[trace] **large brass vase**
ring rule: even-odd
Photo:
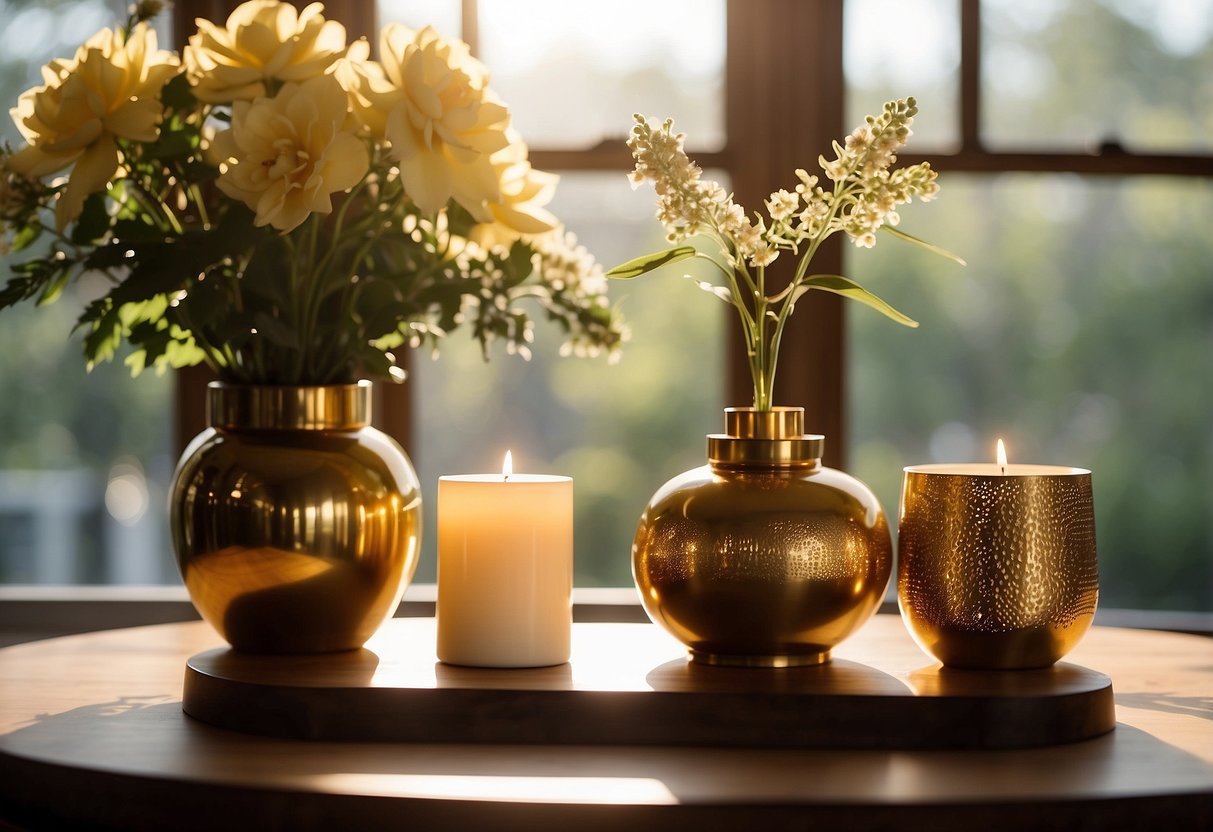
[[[677,476],[658,490],[641,517],[633,548],[633,574],[648,616],[688,646],[693,662],[774,667],[823,663],[829,659],[830,650],[866,622],[878,608],[891,575],[892,545],[886,518],[874,494],[856,479],[821,464],[822,436],[803,434],[803,408],[778,408],[768,411],[734,407],[726,410],[726,434],[708,436],[709,464]]]
[[[357,384],[313,387],[235,386],[212,383],[208,392],[208,428],[191,442],[176,469],[171,498],[171,530],[179,567],[191,599],[201,615],[237,650],[264,653],[314,653],[357,649],[391,616],[415,570],[419,554],[421,503],[418,479],[405,453],[390,437],[370,426],[371,384],[364,381]]]

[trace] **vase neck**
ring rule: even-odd
[[[822,435],[804,433],[804,410],[800,407],[775,407],[768,410],[759,410],[752,407],[737,407],[725,409],[726,434],[708,434],[708,458],[711,465],[726,469],[749,468],[784,468],[811,469],[820,466],[824,439]]]
[[[207,409],[208,422],[212,427],[233,430],[355,430],[369,426],[371,419],[371,382],[363,380],[353,384],[310,386],[236,385],[212,382],[208,386]]]

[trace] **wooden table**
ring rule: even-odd
[[[188,657],[222,644],[205,624],[198,622],[99,632],[0,649],[0,816],[20,826],[49,827],[64,820],[121,829],[355,829],[385,827],[431,829],[803,829],[831,823],[857,829],[1213,828],[1213,639],[1096,627],[1066,660],[1113,677],[1118,728],[1106,736],[1071,744],[1012,751],[811,750],[648,746],[322,742],[270,738],[211,727],[181,713],[182,681]],[[835,653],[842,660],[882,644],[889,650],[913,649],[897,616],[879,616]],[[653,627],[655,643],[666,637]]]

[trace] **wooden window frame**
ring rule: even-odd
[[[725,95],[725,146],[718,151],[695,154],[702,167],[727,170],[739,204],[758,207],[774,189],[786,185],[791,171],[813,159],[844,131],[843,4],[840,0],[727,0]],[[1134,154],[1112,142],[1093,152],[993,152],[986,149],[981,138],[981,0],[958,0],[960,21],[959,148],[956,153],[907,156],[906,162],[926,161],[948,173],[1059,172],[1102,175],[1150,175],[1213,176],[1213,154]],[[778,403],[805,406],[808,429],[827,436],[825,462],[844,468],[847,444],[846,397],[846,316],[841,298],[814,292],[801,303],[785,334],[775,396]],[[613,139],[584,150],[532,150],[531,157],[536,166],[547,170],[626,172],[632,161],[621,140]],[[204,385],[210,373],[196,368],[177,373],[175,437],[179,448],[204,427]],[[377,423],[408,447],[413,445],[410,384],[378,386]],[[736,322],[729,319],[727,404],[749,404],[752,388]],[[177,0],[173,25],[176,43],[182,43],[193,28],[193,18],[225,19],[238,0]],[[327,0],[326,14],[343,22],[352,37],[371,36],[375,28],[375,0]],[[822,272],[841,272],[844,246],[837,236],[819,251],[815,264]],[[476,50],[478,35],[477,0],[461,0],[464,39]]]

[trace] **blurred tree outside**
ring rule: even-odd
[[[1103,606],[1213,611],[1213,240],[1208,233],[1213,181],[1153,176],[1098,177],[1057,174],[959,175],[943,170],[939,201],[904,212],[902,229],[946,246],[969,260],[961,270],[886,238],[874,251],[853,252],[847,272],[923,323],[919,330],[902,330],[863,310],[850,310],[850,371],[851,469],[874,487],[890,515],[897,511],[902,466],[928,462],[991,461],[996,437],[1004,437],[1013,461],[1082,466],[1093,470]],[[1076,0],[1064,3],[984,3],[985,136],[990,145],[1084,150],[1116,136],[1135,149],[1203,152],[1213,136],[1213,14],[1206,14],[1177,46],[1162,8],[1129,0]],[[852,105],[874,107],[884,98],[907,94],[903,79],[874,70],[850,80]],[[955,63],[935,69],[955,76]]]
[[[0,315],[0,484],[0,583],[53,583],[177,582],[169,547],[164,506],[173,463],[170,447],[171,379],[150,374],[134,380],[120,358],[87,373],[77,337],[70,337],[75,317],[98,288],[88,276],[52,305],[4,310]],[[7,112],[21,92],[39,82],[41,66],[53,57],[66,57],[99,29],[123,19],[125,4],[95,0],[0,0],[0,100],[6,101],[0,123],[0,140],[18,147],[21,140]],[[23,259],[19,254],[0,257],[0,272],[7,281],[10,263]]]
[[[538,321],[532,362],[495,351],[487,364],[462,332],[451,335],[436,362],[415,355],[412,375],[418,439],[412,453],[427,498],[425,528],[435,529],[437,480],[440,475],[499,471],[505,450],[513,450],[516,470],[573,476],[575,497],[575,580],[578,585],[631,586],[631,543],[641,511],[656,489],[675,474],[706,463],[706,434],[722,429],[726,306],[682,278],[685,263],[610,288],[634,333],[620,363],[556,355],[561,335]],[[692,151],[723,144],[725,13],[724,0],[617,0],[609,4],[573,4],[557,0],[479,0],[479,55],[491,72],[493,89],[510,105],[514,125],[532,148],[585,149],[604,141],[623,143],[636,111],[674,119]],[[623,170],[607,172],[563,172],[551,208],[605,268],[664,246],[664,232],[654,218],[656,203],[651,187],[633,191]],[[418,581],[435,579],[436,549],[432,535],[424,535]],[[408,0],[380,0],[381,19],[411,19]]]
[[[569,475],[575,479],[575,580],[578,585],[631,586],[631,541],[641,512],[654,491],[670,477],[706,462],[706,434],[721,430],[724,381],[724,305],[682,277],[683,263],[637,279],[613,283],[612,291],[634,333],[621,362],[611,366],[603,358],[558,357],[559,333],[537,325],[534,359],[527,362],[498,350],[485,363],[478,346],[456,332],[444,345],[438,362],[417,356],[411,383],[415,384],[419,440],[413,454],[427,498],[425,528],[435,528],[437,479],[443,474],[488,473],[499,470],[506,449],[513,452],[516,471]],[[564,174],[552,207],[606,268],[664,244],[664,234],[654,219],[652,190],[633,191],[622,174]],[[432,535],[423,535],[423,556],[417,580],[434,581],[436,552]]]
[[[1207,232],[1213,184],[1202,179],[1024,174],[961,175],[943,169],[939,201],[906,210],[901,228],[955,250],[970,262],[964,270],[886,237],[875,250],[850,252],[846,272],[922,322],[919,330],[897,328],[866,308],[850,308],[850,470],[873,486],[895,520],[902,466],[923,462],[989,460],[996,437],[1004,437],[1014,460],[1084,466],[1094,470],[1104,606],[1213,610],[1213,240]],[[464,333],[451,336],[438,363],[417,354],[412,378],[418,430],[413,451],[427,500],[427,531],[433,529],[438,475],[497,470],[506,449],[513,450],[518,470],[569,474],[575,477],[578,584],[630,586],[630,544],[639,512],[661,482],[704,461],[704,434],[720,429],[727,308],[693,287],[678,268],[613,286],[634,333],[621,363],[557,357],[558,333],[537,325],[534,361],[495,353],[488,364]],[[1213,0],[1061,0],[1029,3],[984,1],[984,136],[989,147],[1083,150],[1114,140],[1131,150],[1203,152],[1213,146]],[[131,378],[120,362],[86,374],[69,327],[89,292],[87,279],[76,295],[47,308],[7,310],[0,319],[0,472],[82,472],[86,502],[71,536],[80,553],[74,581],[118,581],[103,544],[142,487],[144,535],[158,554],[160,579],[176,582],[164,533],[163,490],[171,473],[168,378]],[[523,5],[483,3],[482,53],[532,147],[587,146],[628,130],[627,101],[655,116],[673,115],[694,146],[717,147],[723,138],[723,3],[704,4],[695,38],[712,44],[708,50],[673,46],[681,30],[657,22],[646,49],[613,64],[589,47],[594,34],[575,29],[576,12],[550,2],[544,7],[549,31],[574,26],[573,36],[516,43],[484,24],[502,11],[524,18]],[[956,146],[957,0],[847,0],[848,123],[890,98],[917,95],[922,111],[909,152],[946,152]],[[607,267],[662,245],[651,190],[632,191],[621,172],[564,174],[552,209]],[[123,10],[102,0],[0,0],[0,90],[11,103],[49,57],[64,55]],[[34,580],[32,519],[0,508],[0,583]],[[550,82],[578,74],[621,114],[591,125],[569,116],[568,96],[590,103],[597,93],[551,93]],[[427,532],[419,581],[434,580],[433,536]],[[0,138],[15,140],[13,125],[0,118]],[[380,10],[410,6],[403,0],[380,0]],[[616,37],[599,23],[604,44]]]

